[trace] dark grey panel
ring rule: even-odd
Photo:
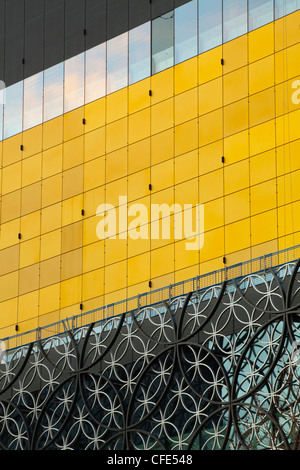
[[[0,35],[1,37],[4,32],[5,22],[5,2],[3,1],[1,2],[0,3]]]
[[[86,0],[86,50],[106,41],[107,36],[106,25],[106,0]]]
[[[45,12],[48,12],[52,10],[55,10],[60,7],[64,8],[64,4],[65,0],[44,0],[45,4]]]
[[[65,0],[65,59],[67,59],[78,54],[79,53],[84,51],[85,43],[84,31],[85,27],[85,0]]]

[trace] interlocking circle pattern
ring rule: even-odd
[[[177,450],[300,449],[300,363],[295,358],[294,345],[300,341],[300,260],[267,271],[250,275],[177,298],[169,302],[143,308],[139,311],[109,319],[9,351],[0,360],[0,448],[18,450],[101,450]]]

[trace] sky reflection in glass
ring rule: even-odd
[[[149,76],[151,72],[151,24],[152,23],[148,22],[129,31],[129,84],[137,82]]]
[[[64,86],[63,88],[64,78],[64,63],[60,63],[44,71],[44,122],[62,114],[63,112]]]

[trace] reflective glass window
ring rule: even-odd
[[[107,42],[107,92],[108,94],[127,86],[128,84],[128,33],[126,32],[108,41]]]
[[[206,0],[199,0],[199,53],[204,52],[222,44],[222,0],[210,0],[209,2]]]
[[[273,0],[249,0],[249,10],[248,15],[249,31],[253,30],[269,23],[273,21],[274,15]]]
[[[150,76],[151,70],[151,43],[150,34],[151,30],[150,21],[129,31],[129,85]]]
[[[104,96],[106,92],[106,43],[103,43],[86,51],[85,64],[85,102],[88,103]]]
[[[44,73],[44,121],[46,121],[63,114],[63,105],[64,89],[63,85],[64,79],[64,63],[59,64],[45,70]]]
[[[4,108],[4,139],[12,136],[22,131],[23,113],[23,83],[22,81],[6,88],[6,100]]]
[[[0,140],[4,139],[3,138],[3,116],[4,112],[5,96],[5,84],[4,82],[0,80]]]
[[[35,126],[41,123],[43,118],[43,71],[30,77],[24,80],[24,110],[23,129],[25,130]]]
[[[293,12],[300,8],[300,0],[275,0],[275,19],[277,19]]]
[[[193,0],[175,9],[174,13],[175,39],[175,64],[182,62],[188,59],[197,55],[197,49],[198,51],[197,42],[197,0]]]
[[[154,74],[174,65],[174,47],[173,42],[174,20],[174,12],[172,11],[152,21],[152,73]]]
[[[238,37],[246,33],[248,28],[247,21],[247,0],[223,0],[223,41],[226,42]]]
[[[65,71],[64,106],[64,113],[84,105],[84,52],[65,61]]]

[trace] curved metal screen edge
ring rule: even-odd
[[[288,248],[246,261],[215,271],[208,273],[155,290],[152,292],[142,294],[80,314],[72,316],[60,321],[22,333],[2,339],[7,351],[9,351],[25,345],[49,338],[55,335],[62,335],[70,331],[90,325],[92,323],[100,323],[105,321],[109,318],[115,318],[125,314],[130,314],[130,312],[137,311],[141,308],[153,306],[165,301],[170,301],[182,295],[186,295],[191,292],[198,292],[208,287],[220,285],[224,281],[236,280],[250,274],[265,272],[265,274],[267,269],[277,267],[289,262],[291,263],[300,258],[300,245]],[[105,316],[101,318],[98,317],[105,311]]]

